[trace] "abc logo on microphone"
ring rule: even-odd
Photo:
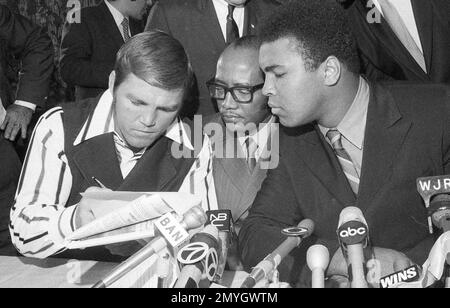
[[[341,242],[346,245],[352,245],[364,242],[367,238],[368,234],[368,228],[364,223],[356,221],[349,221],[341,226],[338,230],[338,236]]]

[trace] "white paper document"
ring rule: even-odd
[[[94,193],[83,193],[83,199],[87,202],[92,202],[96,204],[93,210],[96,220],[82,227],[74,232],[66,238],[66,248],[71,249],[86,248],[124,242],[151,238],[155,236],[154,220],[167,213],[172,212],[181,217],[186,211],[195,206],[201,205],[201,199],[188,193],[170,192],[151,193],[135,192],[96,192]]]

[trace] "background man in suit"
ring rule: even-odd
[[[306,241],[287,258],[279,269],[284,281],[296,282],[305,263],[305,251],[311,243],[321,242],[328,247],[333,258],[327,275],[347,276],[347,268],[336,238],[339,214],[345,206],[354,205],[362,210],[368,223],[375,256],[381,263],[382,275],[393,273],[395,264],[421,263],[425,260],[433,243],[432,237],[428,235],[427,214],[415,183],[417,177],[450,174],[450,99],[447,87],[430,85],[397,85],[386,88],[371,84],[358,75],[359,65],[356,45],[343,9],[333,0],[297,0],[276,12],[261,28],[263,42],[260,51],[260,64],[266,75],[263,93],[269,96],[269,105],[285,127],[293,127],[280,136],[280,160],[278,169],[269,171],[240,233],[240,244],[244,264],[250,269],[285,239],[280,232],[282,228],[296,225],[304,218],[311,218],[316,224],[314,236]]]
[[[421,82],[450,83],[450,3],[446,0],[431,0],[427,1],[415,0],[356,0],[346,1],[338,0],[349,7],[349,16],[353,30],[358,42],[363,67],[362,71],[372,80],[405,80]]]
[[[269,13],[279,4],[272,0],[160,0],[154,6],[148,20],[146,30],[158,29],[170,34],[182,42],[191,60],[198,85],[193,90],[191,102],[185,112],[189,115],[197,113],[205,116],[214,114],[218,111],[211,100],[205,83],[212,77],[219,57],[226,46],[237,38],[247,35],[256,34],[256,29],[262,16]]]
[[[267,167],[261,169],[261,161],[273,159],[271,155],[271,135],[278,133],[276,119],[271,114],[267,104],[267,98],[263,95],[261,90],[264,83],[264,75],[259,66],[258,58],[259,52],[259,40],[254,36],[247,36],[236,41],[226,48],[219,59],[215,78],[207,84],[212,98],[217,101],[220,113],[212,117],[210,121],[206,120],[206,122],[219,124],[221,134],[219,140],[213,139],[217,144],[215,146],[216,154],[213,161],[213,172],[219,209],[231,210],[237,235],[241,226],[267,173]],[[237,243],[235,239],[234,248],[229,251],[230,261],[234,263],[231,269],[236,270],[237,250]]]
[[[0,40],[2,45],[0,53],[0,129],[4,131],[5,138],[14,141],[19,131],[22,138],[26,138],[28,126],[37,107],[41,108],[45,108],[45,103],[49,90],[50,78],[53,71],[53,47],[50,39],[43,29],[35,25],[24,17],[17,14],[13,14],[5,5],[0,5]],[[17,91],[14,97],[11,92],[6,74],[7,63],[6,54],[11,53],[15,56],[20,59],[22,66]]]
[[[42,29],[34,25],[24,17],[12,13],[7,7],[0,5],[0,121],[1,129],[6,131],[0,137],[0,254],[12,254],[14,250],[11,244],[8,230],[9,214],[13,202],[14,194],[19,176],[21,164],[12,144],[9,140],[14,141],[18,132],[25,140],[27,133],[27,129],[34,111],[38,107],[44,108],[46,98],[49,88],[49,82],[53,69],[53,48],[50,40]],[[6,55],[10,51],[21,60],[22,68],[17,91],[14,101],[6,74]]]
[[[80,12],[81,22],[67,22],[64,27],[62,36],[60,62],[60,70],[62,79],[69,85],[75,86],[75,95],[77,100],[96,97],[108,88],[108,77],[113,69],[117,51],[131,37],[143,31],[142,20],[147,11],[147,0],[106,0],[97,6],[84,8]]]
[[[110,75],[109,88],[101,97],[81,101],[53,109],[42,116],[35,131],[18,188],[16,202],[11,212],[11,233],[13,242],[19,251],[28,257],[45,258],[64,251],[64,237],[95,219],[92,209],[97,206],[82,199],[80,193],[97,184],[92,177],[96,178],[108,188],[115,191],[182,191],[198,195],[206,208],[217,209],[216,205],[204,201],[215,201],[212,178],[209,147],[205,146],[206,151],[194,149],[190,140],[190,136],[178,116],[185,93],[192,80],[192,73],[186,53],[180,43],[168,35],[161,32],[147,32],[131,38],[118,53],[115,69]],[[122,258],[111,255],[104,247],[70,252],[58,256],[67,258],[117,261]],[[172,146],[187,152],[191,157],[174,158]],[[113,254],[125,255],[124,251],[114,248]],[[134,251],[129,249],[128,256]]]

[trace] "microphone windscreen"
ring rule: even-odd
[[[325,271],[329,264],[330,260],[329,250],[324,246],[322,245],[313,245],[308,249],[307,254],[307,264],[308,266],[311,270],[319,268]]]
[[[190,209],[183,215],[183,219],[182,223],[187,230],[190,230],[198,228],[202,226],[206,223],[207,219],[206,213],[204,211],[200,206],[195,206]]]
[[[344,208],[340,214],[339,221],[339,227],[340,227],[344,224],[351,221],[357,221],[362,223],[366,225],[367,226],[368,225],[361,210],[360,209],[356,207],[351,206],[349,207]]]
[[[302,237],[309,237],[314,231],[315,225],[313,221],[314,220],[309,219],[305,219],[301,221],[298,226],[300,228],[304,228],[308,230],[308,232]]]

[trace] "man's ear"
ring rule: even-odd
[[[341,69],[342,69],[340,61],[335,57],[334,56],[330,56],[322,63],[321,67],[321,71],[323,75],[324,86],[330,86],[328,87],[334,86],[338,83],[341,77]]]
[[[109,89],[112,94],[114,91],[114,87],[116,78],[116,74],[115,71],[112,71],[109,76]]]

